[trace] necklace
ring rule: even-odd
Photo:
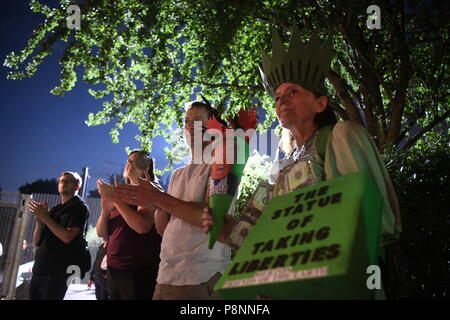
[[[310,135],[305,144],[303,144],[300,148],[298,147],[295,149],[291,156],[291,157],[293,160],[295,162],[301,158],[310,146],[310,142],[313,136],[315,136],[317,129]]]

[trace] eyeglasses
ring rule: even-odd
[[[72,179],[58,179],[58,181],[57,179],[58,183],[71,182],[76,184],[77,182],[76,180]]]

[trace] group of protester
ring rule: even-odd
[[[271,182],[262,184],[248,202],[238,221],[227,215],[217,244],[208,250],[208,232],[214,223],[208,205],[210,165],[200,161],[193,161],[173,172],[167,192],[161,188],[154,173],[154,163],[149,154],[139,149],[129,153],[124,172],[125,184],[111,185],[99,180],[97,184],[102,203],[102,213],[96,224],[97,234],[104,239],[106,255],[106,271],[101,277],[107,281],[109,299],[199,299],[203,300],[220,298],[213,289],[230,261],[231,248],[238,250],[265,207],[260,198],[270,199],[332,178],[367,169],[384,201],[381,217],[380,243],[385,244],[395,239],[401,229],[397,199],[390,178],[371,137],[361,125],[348,121],[338,123],[325,92],[324,80],[330,67],[331,52],[313,36],[307,51],[300,48],[298,31],[294,30],[289,48],[290,54],[273,52],[272,60],[264,55],[261,73],[265,88],[274,99],[277,118],[284,129],[281,146],[286,157],[277,163],[278,169],[271,177]],[[30,202],[30,208],[36,217],[35,243],[38,247],[31,286],[31,299],[62,299],[67,288],[66,265],[74,260],[69,257],[79,245],[71,245],[80,238],[88,213],[87,205],[76,195],[82,180],[75,172],[65,172],[60,176],[58,185],[62,203],[49,211],[44,203]],[[204,132],[214,111],[210,104],[198,101],[186,103],[184,127],[192,156],[205,149],[210,142],[195,143],[196,129]]]

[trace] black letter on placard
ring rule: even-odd
[[[328,191],[329,186],[325,186],[321,188],[320,188],[318,193],[318,197],[319,196],[325,195]]]
[[[300,235],[301,234],[295,234],[293,240],[292,239],[290,247],[291,246],[295,246]]]
[[[301,251],[300,252],[296,252],[292,253],[291,254],[292,259],[290,265],[293,266],[296,264],[301,254],[305,253]]]
[[[289,215],[290,211],[295,207],[291,206],[286,208],[285,207],[285,211],[284,209],[285,213],[284,215],[285,217]]]
[[[304,193],[303,193],[296,195],[295,198],[296,199],[295,202],[298,203],[304,195]]]
[[[339,248],[340,250],[340,244],[333,244],[328,248],[328,252],[327,259],[333,259],[337,257],[340,253]]]
[[[258,266],[260,261],[259,259],[255,259],[251,261],[246,271],[247,272],[253,272],[257,270],[258,268]]]
[[[302,204],[298,204],[292,213],[293,215],[298,213],[302,213],[303,211],[303,206]]]
[[[295,252],[291,254],[292,258],[290,265],[293,266],[295,265],[300,257],[303,256],[303,258],[301,262],[301,264],[305,264],[306,263],[308,259],[310,254],[310,250],[306,250],[308,251],[303,251]]]
[[[286,237],[280,238],[277,244],[276,249],[282,249],[287,248],[288,245],[287,244],[288,240],[292,237],[290,236]]]
[[[255,248],[253,252],[252,253],[253,255],[257,253],[259,249],[264,243],[265,242],[258,242],[254,244]]]
[[[264,246],[262,250],[260,251],[263,252],[268,251],[272,251],[273,247],[273,242],[274,242],[273,240],[269,240]]]
[[[234,264],[230,272],[229,271],[229,275],[234,275],[238,273],[237,271],[238,265],[239,267],[239,262],[238,262]]]
[[[337,193],[333,195],[332,194],[331,203],[337,203],[341,202],[342,193]]]
[[[316,190],[312,190],[312,191],[307,192],[305,199],[306,200],[311,199],[315,197]]]
[[[283,254],[278,256],[277,257],[274,263],[272,268],[283,267],[285,266],[285,262],[288,257],[288,255],[287,254]]]
[[[326,239],[329,235],[330,231],[330,227],[322,227],[316,234],[316,239],[318,240],[322,240]]]
[[[307,250],[307,251],[301,253],[304,253],[303,260],[302,258],[301,264],[303,264],[307,263],[311,253],[311,250]]]
[[[311,221],[313,217],[312,215],[307,215],[309,216],[305,216],[303,219],[303,223],[302,221],[301,228],[302,228]]]
[[[274,220],[280,217],[280,216],[282,212],[282,210],[278,210],[274,212],[271,218]]]
[[[320,247],[315,249],[314,254],[312,260],[312,262],[322,261],[323,260],[323,256],[326,252],[327,251],[327,247]]]
[[[259,270],[263,270],[268,269],[270,264],[274,258],[275,257],[266,257],[266,259],[265,257],[260,265]]]
[[[325,196],[327,197],[323,197],[318,200],[318,204],[320,207],[324,207],[325,206],[329,203],[330,199],[330,196]]]
[[[300,243],[302,245],[306,243],[311,243],[312,239],[313,241],[314,232],[315,232],[314,230],[312,231],[303,233],[301,238]]]
[[[308,211],[311,210],[311,209],[313,205],[317,200],[313,200],[308,202],[307,201],[308,208],[307,209]]]
[[[295,228],[299,225],[300,221],[299,219],[294,219],[290,221],[289,222],[287,226],[287,230],[291,230]]]

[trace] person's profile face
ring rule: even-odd
[[[185,139],[189,146],[194,146],[194,139],[197,137],[202,139],[203,135],[207,128],[208,112],[202,107],[197,107],[193,106],[186,113],[185,122],[184,120]]]
[[[138,164],[139,160],[139,154],[136,152],[130,155],[127,160],[125,170],[127,176],[133,175],[134,176],[141,176],[142,174],[143,169],[141,167],[140,169]]]
[[[59,177],[58,182],[58,189],[59,193],[73,193],[78,189],[77,186],[77,182],[75,178],[72,175],[68,174],[64,174]]]
[[[322,111],[320,103],[313,92],[304,88],[297,84],[285,82],[278,87],[275,94],[275,101],[276,113],[280,123],[284,127],[288,129],[296,125],[302,125],[308,122],[313,122],[316,114],[317,113]]]

